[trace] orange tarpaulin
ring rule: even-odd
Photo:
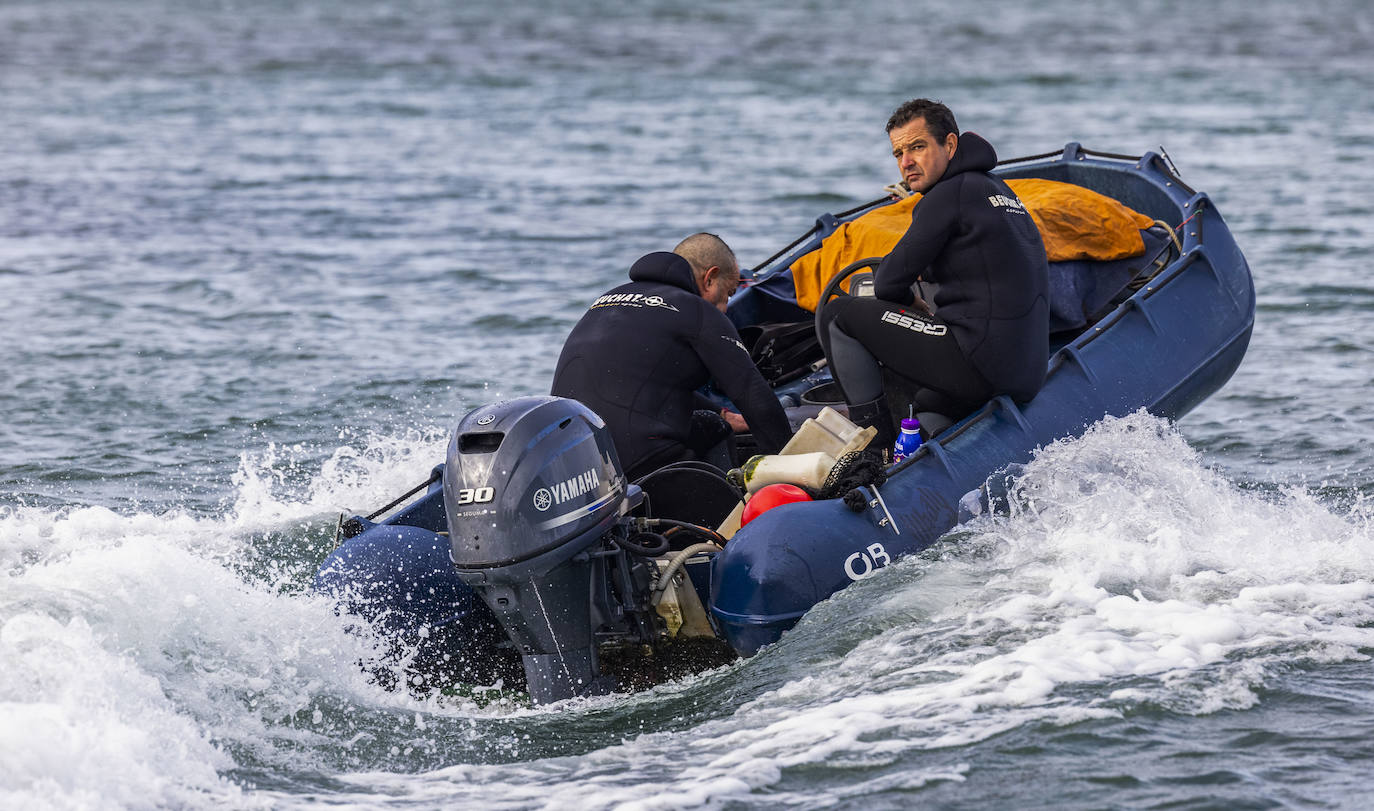
[[[1074,184],[1038,179],[1008,180],[1008,184],[1027,208],[1040,231],[1050,263],[1083,259],[1105,261],[1127,258],[1144,254],[1144,243],[1139,231],[1150,226],[1154,221],[1111,198]],[[887,255],[910,226],[913,207],[921,196],[917,194],[890,205],[880,207],[838,227],[816,250],[804,255],[792,267],[799,306],[814,311],[824,286],[834,274],[856,260]]]

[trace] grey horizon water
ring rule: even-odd
[[[1374,21],[1362,2],[937,4],[525,3],[457,8],[439,2],[57,2],[0,4],[0,295],[10,308],[0,330],[0,807],[581,807],[1361,807],[1371,758],[1374,543],[1374,417],[1370,412]],[[1012,515],[963,527],[929,555],[906,561],[820,605],[780,643],[751,660],[651,691],[547,709],[382,691],[357,666],[378,654],[305,590],[341,510],[368,511],[426,476],[457,417],[488,400],[544,392],[562,339],[591,298],[619,281],[632,260],[701,228],[722,234],[751,265],[805,230],[816,215],[875,198],[895,174],[881,126],[894,105],[917,94],[941,98],[1006,157],[1057,150],[1070,140],[1113,153],[1166,147],[1185,180],[1217,203],[1253,268],[1260,302],[1250,353],[1229,385],[1174,427],[1139,415],[1046,450],[1027,474],[1027,498]]]

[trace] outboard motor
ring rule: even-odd
[[[640,492],[627,485],[609,433],[600,417],[577,401],[555,397],[528,397],[480,407],[461,419],[449,444],[443,487],[453,563],[460,578],[482,596],[521,655],[532,701],[542,703],[614,689],[600,679],[597,652],[599,642],[621,638],[645,645],[654,639],[656,617],[648,601],[653,574],[644,557],[627,555],[629,513]]]

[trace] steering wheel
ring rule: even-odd
[[[824,288],[818,301],[815,312],[815,331],[818,339],[823,347],[827,343],[822,336],[822,312],[832,297],[847,296],[852,295],[840,287],[843,282],[858,271],[875,267],[882,262],[884,257],[869,257],[855,261],[842,269],[831,278]]]

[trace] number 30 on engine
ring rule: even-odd
[[[483,487],[479,488],[464,488],[457,491],[458,496],[457,503],[461,505],[476,503],[484,503],[492,501],[494,497],[494,489],[490,487]]]

